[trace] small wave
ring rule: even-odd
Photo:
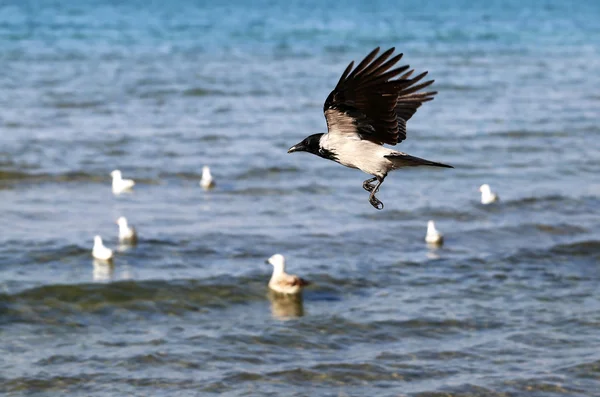
[[[589,256],[596,257],[600,258],[600,241],[595,240],[586,241],[573,243],[569,244],[560,244],[553,247],[550,251],[555,254],[573,256]]]
[[[594,378],[600,381],[600,360],[590,362],[578,364],[567,368],[564,371],[568,373],[572,373],[576,374],[576,376],[584,378]]]
[[[587,232],[587,229],[579,226],[567,224],[550,225],[546,224],[534,224],[533,226],[540,231],[546,233],[556,235],[572,235],[579,234]]]
[[[88,248],[84,248],[74,245],[63,246],[57,249],[40,249],[38,244],[38,246],[28,252],[29,257],[33,263],[38,264],[50,263],[56,261],[64,261],[68,258],[73,257],[77,257],[90,254],[90,250]],[[49,243],[53,245],[55,243],[51,242]]]
[[[487,87],[481,87],[470,85],[463,84],[459,84],[439,83],[441,84],[436,84],[434,89],[440,91],[454,91],[463,92],[480,91],[487,90]]]
[[[580,200],[562,195],[549,195],[545,196],[532,196],[503,202],[509,207],[522,208],[526,208],[529,210],[542,210],[555,209],[559,205],[562,211],[570,206],[578,206],[581,202]]]
[[[318,185],[312,184],[313,185],[297,187],[292,189],[276,188],[270,188],[250,187],[234,190],[227,192],[230,194],[237,195],[260,196],[271,196],[275,195],[280,196],[287,195],[291,195],[295,194],[299,192],[305,193],[320,194],[328,194],[331,192],[331,188],[322,185]]]
[[[554,137],[567,137],[570,135],[565,131],[543,131],[521,130],[511,130],[507,131],[503,131],[493,132],[488,135],[493,136],[511,138],[516,138],[539,137],[545,138]]]
[[[15,323],[13,322],[78,325],[83,320],[82,316],[91,315],[103,316],[109,312],[124,310],[145,314],[161,313],[167,315],[183,315],[190,312],[202,312],[212,309],[225,307],[236,304],[246,304],[253,301],[264,300],[264,276],[253,278],[240,278],[236,279],[223,277],[203,280],[141,281],[126,281],[107,284],[51,285],[29,289],[15,294],[0,294],[0,308],[4,313],[0,323]]]
[[[226,95],[226,93],[222,91],[218,90],[214,90],[203,88],[198,87],[194,88],[190,88],[183,91],[182,94],[185,96],[195,97],[214,96],[221,96]]]
[[[300,170],[296,167],[291,166],[289,167],[273,167],[257,168],[253,168],[237,176],[236,179],[240,180],[260,178],[267,178],[276,175],[287,173],[294,173]]]
[[[466,352],[456,351],[445,351],[423,350],[421,351],[413,352],[405,354],[398,354],[391,352],[384,352],[378,355],[376,359],[386,361],[399,362],[409,360],[430,360],[441,361],[464,360],[464,359],[471,360],[480,358],[480,356]]]
[[[58,174],[40,173],[31,173],[19,171],[0,171],[0,182],[19,182],[23,181],[40,183],[47,182],[71,182],[92,181],[97,182],[106,179],[104,176],[100,176],[87,173],[86,172],[76,171]]]
[[[0,171],[0,187],[3,184],[28,183],[35,183],[39,184],[44,183],[70,183],[74,182],[81,183],[110,183],[109,172],[98,174],[94,174],[81,171],[74,171],[54,174],[48,173],[34,173],[19,171]],[[136,184],[160,185],[161,181],[156,179],[148,178],[141,178],[135,177]]]
[[[394,371],[390,371],[386,366],[367,363],[329,363],[325,364],[318,364],[308,368],[299,368],[270,372],[264,375],[268,379],[278,379],[283,382],[297,384],[306,384],[306,382],[311,382],[328,383],[338,385],[361,385],[365,382],[400,380]]]
[[[545,377],[541,379],[520,379],[505,381],[504,383],[519,391],[521,391],[525,394],[529,395],[562,396],[585,395],[580,388],[567,385],[562,377],[555,376],[553,377]]]
[[[58,101],[50,103],[49,105],[59,109],[86,109],[99,107],[109,104],[104,101],[91,101]]]

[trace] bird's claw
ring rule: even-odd
[[[364,182],[363,185],[363,189],[369,192],[372,192],[374,188],[375,187],[367,182]]]
[[[369,199],[370,204],[375,208],[378,210],[382,210],[384,207],[383,203],[374,196],[371,196]]]

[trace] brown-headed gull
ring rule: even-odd
[[[215,187],[215,183],[210,171],[210,169],[208,166],[204,166],[202,171],[202,175],[200,183],[201,187],[206,190],[209,190]]]
[[[497,194],[492,192],[490,187],[488,184],[484,184],[480,186],[479,190],[481,193],[481,203],[484,204],[490,204],[499,200],[499,198]]]
[[[275,254],[266,261],[272,265],[273,265],[273,273],[268,285],[273,291],[284,294],[296,294],[300,293],[303,287],[309,285],[309,282],[295,275],[290,275],[285,272],[285,259],[283,255],[279,254]]]
[[[111,261],[113,258],[113,251],[110,249],[104,246],[101,238],[98,234],[94,238],[94,244],[92,252],[92,256],[96,259],[104,261]]]
[[[122,174],[120,170],[113,170],[110,175],[112,176],[112,187],[113,193],[120,193],[126,191],[131,190],[135,183],[132,179],[123,179]]]
[[[136,230],[133,226],[129,226],[126,218],[122,216],[117,219],[116,222],[119,228],[119,241],[125,243],[133,244],[137,243],[137,234]]]
[[[429,220],[428,222],[427,233],[425,239],[425,240],[428,244],[435,245],[442,245],[444,240],[443,235],[436,229],[435,224],[433,220]]]

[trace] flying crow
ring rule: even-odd
[[[384,147],[383,144],[395,145],[406,139],[406,123],[423,103],[432,100],[437,91],[419,92],[424,88],[432,84],[433,80],[418,83],[428,74],[424,72],[411,78],[414,71],[407,65],[391,69],[401,58],[403,54],[392,56],[394,48],[389,49],[376,58],[378,46],[353,70],[354,61],[349,64],[333,91],[329,95],[324,104],[324,112],[329,132],[309,136],[299,143],[291,147],[287,152],[305,151],[336,162],[348,167],[359,169],[374,177],[363,182],[363,188],[370,193],[369,201],[376,209],[383,210],[383,203],[375,197],[388,172],[399,168],[423,165],[452,168],[452,166],[426,160]]]

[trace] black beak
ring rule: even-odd
[[[304,146],[302,142],[301,142],[289,148],[287,153],[291,153],[299,151],[306,151],[306,146]]]

